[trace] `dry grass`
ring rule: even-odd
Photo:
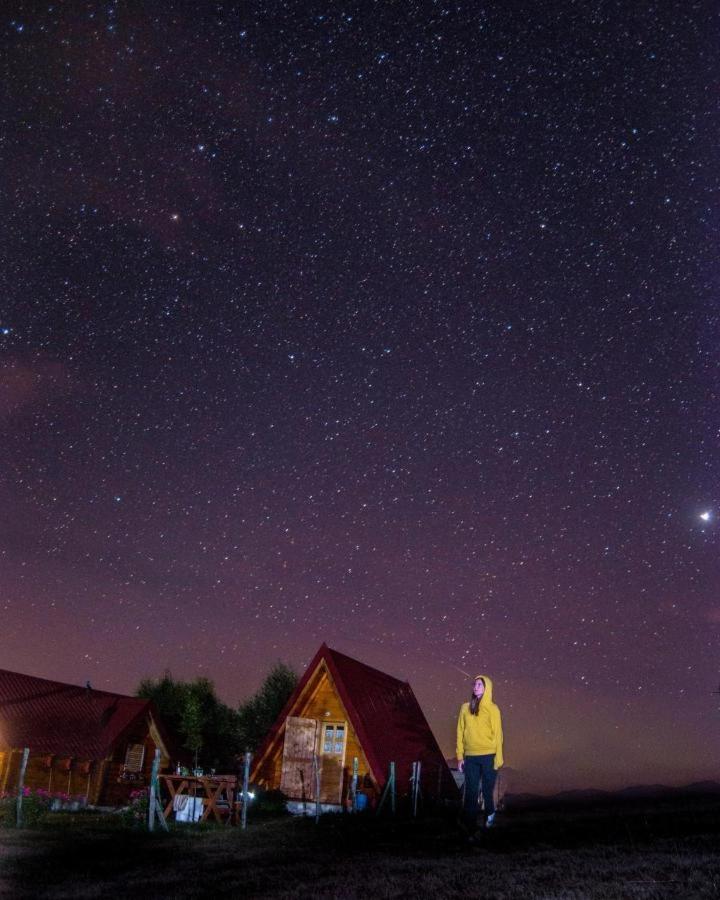
[[[253,821],[245,834],[235,829],[176,829],[169,835],[125,831],[112,820],[68,815],[37,831],[0,830],[0,894],[17,898],[177,897],[368,898],[375,900],[421,896],[538,900],[667,900],[671,898],[717,898],[720,894],[720,862],[716,850],[720,824],[716,802],[699,800],[692,803],[639,804],[590,810],[509,811],[480,847],[468,849],[451,816],[428,816],[418,821],[376,819],[372,817],[325,817],[317,827],[311,820],[279,819]]]

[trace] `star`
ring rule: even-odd
[[[709,522],[711,519],[711,514],[709,511],[705,511],[701,513],[700,514],[700,519],[704,522]]]

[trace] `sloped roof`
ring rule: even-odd
[[[29,747],[32,753],[52,754],[87,759],[103,759],[116,742],[137,720],[150,714],[155,718],[152,701],[67,684],[0,669],[0,749]]]
[[[277,736],[283,724],[321,663],[325,662],[365,754],[376,782],[381,785],[387,780],[390,762],[396,762],[396,771],[408,772],[414,760],[423,763],[423,775],[428,778],[431,770],[437,778],[438,767],[448,769],[443,755],[409,684],[332,649],[323,644],[314,657],[278,719],[255,757],[259,763]]]

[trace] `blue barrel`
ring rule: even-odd
[[[358,812],[367,809],[368,799],[366,794],[361,792],[357,792],[355,797],[356,809]]]

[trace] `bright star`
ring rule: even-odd
[[[711,518],[711,514],[709,511],[705,511],[700,514],[700,519],[705,522],[709,522]]]

